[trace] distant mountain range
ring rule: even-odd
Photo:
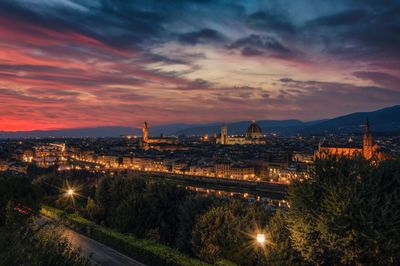
[[[370,112],[361,112],[353,113],[331,119],[327,119],[305,122],[298,120],[261,120],[256,122],[264,132],[272,132],[280,134],[318,134],[327,133],[352,132],[356,133],[361,132],[363,123],[368,118],[373,132],[400,132],[400,105],[386,108]],[[106,127],[83,128],[52,130],[19,131],[15,132],[5,131],[0,131],[0,138],[24,138],[63,137],[117,137],[123,135],[141,135],[141,129],[135,128],[116,126],[104,126]],[[173,124],[150,127],[150,134],[155,136],[160,134],[171,135],[198,135],[219,133],[223,122],[219,123],[197,124]],[[241,121],[227,124],[229,134],[243,134],[252,121]]]

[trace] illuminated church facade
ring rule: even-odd
[[[257,125],[255,121],[252,121],[252,122],[247,129],[245,135],[233,136],[228,135],[228,131],[227,126],[222,126],[220,135],[216,137],[216,144],[229,145],[255,145],[266,144],[266,141],[262,132],[261,128]]]
[[[364,126],[363,142],[362,147],[353,146],[349,144],[344,146],[337,146],[321,145],[316,153],[316,158],[325,158],[329,156],[334,156],[351,157],[362,156],[365,160],[375,159],[379,161],[385,159],[385,154],[380,151],[380,146],[374,143],[372,135],[370,129],[369,121],[367,119]]]

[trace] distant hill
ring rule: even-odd
[[[346,132],[361,132],[362,126],[367,118],[369,119],[372,131],[384,133],[391,132],[400,132],[400,105],[369,112],[358,112],[334,118],[305,122],[298,120],[260,120],[256,123],[262,128],[263,132],[273,132],[281,134],[316,134]],[[106,127],[83,128],[52,130],[43,131],[39,130],[31,131],[20,131],[16,132],[0,131],[0,138],[20,138],[55,137],[117,137],[123,135],[141,135],[141,129],[135,128],[116,126],[104,126]],[[220,122],[215,123],[201,124],[172,124],[156,126],[153,127],[150,122],[150,135],[154,136],[158,136],[163,133],[165,135],[198,135],[219,133],[221,128],[224,123]],[[227,124],[229,134],[244,134],[251,121],[240,121]]]
[[[390,132],[400,132],[400,105],[386,108],[370,112],[358,112],[338,117],[331,119],[327,119],[305,122],[297,120],[261,120],[256,123],[262,128],[263,132],[273,132],[286,135],[293,134],[312,134],[335,133],[353,133],[362,132],[363,126],[367,118],[370,123],[372,131],[381,133]],[[214,132],[219,133],[222,123],[211,126],[203,126],[181,130],[179,133],[188,135],[199,134],[213,134]],[[243,134],[250,123],[250,121],[243,121],[239,122],[227,124],[229,134]]]
[[[330,132],[334,133],[341,132],[358,132],[362,130],[362,126],[365,122],[367,118],[370,123],[372,132],[396,132],[400,131],[400,104],[395,106],[386,108],[370,112],[359,112],[346,115],[331,119],[312,125],[296,130],[300,133],[323,133]]]

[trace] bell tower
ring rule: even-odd
[[[372,135],[370,131],[370,127],[368,119],[367,119],[364,126],[363,146],[363,157],[367,160],[371,159],[373,155],[373,140]]]
[[[225,145],[227,141],[227,126],[223,126],[221,129],[221,144]]]
[[[147,143],[148,141],[148,136],[149,138],[148,133],[149,130],[148,125],[146,120],[144,123],[144,125],[142,129],[143,134],[142,137],[143,143]]]

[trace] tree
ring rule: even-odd
[[[104,215],[106,218],[109,210],[110,210],[110,206],[112,195],[110,195],[110,188],[112,184],[112,178],[108,176],[104,177],[102,177],[99,181],[96,190],[96,203],[99,208],[104,210]]]
[[[24,176],[14,175],[0,174],[0,226],[5,225],[6,211],[7,206],[11,206],[11,204],[13,208],[20,208],[26,211],[33,213],[37,213],[39,208],[39,203],[40,197],[37,189],[31,185],[30,181]],[[27,216],[23,215],[19,217],[22,219]]]
[[[211,206],[215,201],[212,197],[204,197],[200,195],[196,195],[188,197],[180,206],[178,213],[178,231],[177,229],[175,244],[178,249],[188,254],[193,255],[193,247],[191,241],[193,228],[199,216],[205,213]]]
[[[134,234],[138,237],[143,238],[149,231],[155,227],[155,223],[152,219],[153,206],[145,199],[142,193],[134,192],[126,199],[121,202],[113,216],[113,226],[118,228],[119,230],[124,231],[130,232]]]
[[[152,208],[152,212],[150,214],[150,220],[154,222],[154,227],[152,228],[158,227],[159,231],[160,241],[165,244],[174,245],[175,241],[176,233],[178,229],[178,213],[179,207],[186,197],[187,195],[186,190],[173,184],[165,182],[148,182],[145,195],[145,199]]]
[[[113,224],[113,215],[114,217],[118,208],[121,203],[127,199],[128,199],[131,194],[135,192],[143,192],[146,184],[144,180],[140,178],[136,177],[127,177],[123,176],[116,178],[109,176],[105,176],[100,179],[97,186],[96,191],[96,202],[99,208],[104,211],[104,217],[108,224]]]
[[[0,265],[57,265],[55,266],[89,265],[89,261],[81,256],[79,252],[73,249],[66,239],[60,238],[60,233],[58,229],[44,228],[39,227],[31,221],[38,211],[40,199],[38,194],[37,188],[33,186],[27,178],[22,176],[0,175]]]
[[[177,228],[177,215],[179,206],[188,193],[183,189],[175,185],[164,182],[147,181],[137,176],[118,177],[118,178],[106,177],[102,178],[99,183],[96,192],[96,200],[98,207],[104,210],[104,217],[108,225],[123,231],[131,232],[140,237],[144,237],[149,232],[163,243],[172,245],[175,243],[175,239]]]
[[[287,213],[288,227],[294,248],[309,262],[316,265],[325,264],[343,264],[358,265],[362,264],[387,265],[399,264],[400,244],[400,161],[386,161],[376,166],[372,166],[366,161],[361,158],[350,159],[342,158],[332,158],[330,159],[317,161],[311,179],[305,182],[295,182],[289,189],[289,200],[291,207]]]
[[[87,217],[93,221],[98,222],[103,218],[103,210],[96,204],[95,200],[90,197],[88,197],[86,207],[85,209]]]
[[[40,176],[46,175],[49,176],[53,176],[56,174],[58,166],[52,166],[45,168],[39,167],[35,164],[30,164],[27,168],[27,173],[28,177],[32,180],[34,180]]]
[[[90,265],[89,260],[83,257],[78,250],[73,249],[67,239],[61,237],[61,230],[58,228],[34,228],[32,224],[28,223],[24,226],[17,225],[15,221],[4,226],[0,227],[0,265],[16,265],[29,266],[33,265],[50,266],[86,266]]]
[[[260,224],[261,221],[267,221],[267,215],[265,210],[254,206],[247,206],[243,203],[237,200],[233,200],[221,205],[212,207],[209,211],[199,217],[198,221],[195,225],[193,231],[193,237],[192,242],[195,254],[206,261],[213,262],[220,258],[229,259],[241,265],[252,265],[257,264],[257,260],[264,259],[258,255],[259,249],[254,244],[254,235],[256,232],[256,228],[263,228],[263,224]],[[262,266],[262,261],[258,263]]]
[[[290,237],[290,233],[287,226],[287,216],[285,210],[278,209],[269,221],[268,226],[268,231],[271,243],[266,244],[266,262],[270,265],[304,265],[305,263],[299,253],[293,249],[292,245],[292,241]]]

